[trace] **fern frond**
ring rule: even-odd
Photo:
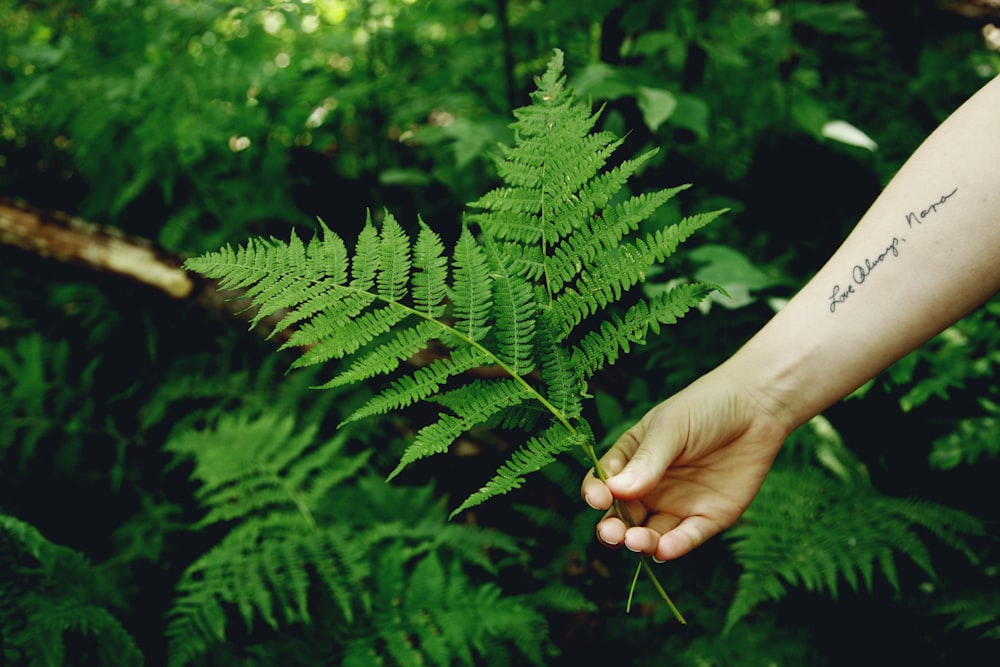
[[[204,652],[215,643],[225,640],[227,623],[224,607],[233,604],[249,630],[257,617],[273,628],[294,623],[310,622],[309,597],[313,575],[328,588],[348,623],[353,617],[355,607],[366,605],[362,582],[368,574],[368,565],[363,549],[352,546],[349,534],[332,526],[316,532],[296,530],[296,516],[281,512],[273,512],[262,518],[241,522],[228,533],[219,544],[187,568],[177,587],[177,599],[169,617],[167,633],[171,643],[170,664],[183,665],[188,656]]]
[[[93,635],[100,665],[142,665],[144,659],[134,639],[110,611],[108,601],[103,600],[110,585],[82,553],[49,541],[33,525],[0,512],[0,566],[4,574],[0,579],[0,636],[3,645],[0,657],[11,659],[19,655],[18,664],[61,665],[65,663],[67,644],[73,646],[72,634]]]
[[[966,536],[983,534],[982,523],[962,512],[935,504],[882,496],[869,486],[831,478],[815,468],[777,469],[772,470],[761,491],[738,525],[726,535],[733,543],[733,552],[744,569],[726,623],[727,631],[761,602],[781,600],[789,586],[801,586],[810,591],[826,592],[835,598],[842,579],[854,590],[872,590],[876,571],[880,572],[895,590],[901,589],[895,563],[895,555],[905,556],[933,578],[934,573],[928,548],[915,529],[929,530],[968,555],[972,553],[965,542]]]
[[[352,359],[347,370],[342,371],[325,383],[318,385],[316,389],[329,389],[353,384],[395,371],[402,364],[429,346],[441,329],[438,323],[429,320],[420,322],[414,326],[397,328],[385,342],[369,346],[367,352]]]
[[[417,370],[410,376],[404,376],[392,382],[389,386],[358,409],[346,419],[345,423],[401,409],[436,394],[449,379],[481,365],[489,360],[489,355],[477,349],[471,348],[463,348],[453,352],[451,356],[434,360],[431,364]]]
[[[586,388],[586,377],[583,372],[584,368],[574,365],[570,352],[565,346],[554,340],[549,326],[544,326],[539,329],[538,344],[542,378],[546,384],[546,398],[555,409],[569,419],[576,419],[582,413],[582,402]]]
[[[411,245],[410,240],[397,221],[391,214],[387,214],[382,224],[381,237],[379,245],[380,259],[378,277],[378,293],[386,302],[401,302],[406,298],[411,272]]]
[[[183,458],[192,457],[196,462],[191,476],[202,483],[195,496],[210,509],[199,525],[205,525],[247,517],[274,509],[286,509],[298,512],[307,525],[315,524],[303,494],[308,492],[318,470],[323,470],[339,453],[342,439],[331,441],[313,451],[308,450],[314,444],[315,428],[296,430],[295,416],[266,413],[260,416],[234,413],[222,417],[214,429],[209,431],[190,431],[179,434],[168,442],[166,448]],[[345,470],[355,470],[365,463],[366,455],[338,462]]]
[[[504,596],[498,586],[473,582],[458,561],[438,552],[431,552],[416,559],[407,558],[398,548],[384,554],[378,561],[376,588],[392,603],[379,605],[381,612],[369,635],[356,638],[348,644],[342,664],[347,665],[367,666],[383,660],[392,665],[474,666],[485,661],[497,665],[522,664],[526,658],[529,664],[543,665],[547,638],[547,624],[544,615],[515,596]],[[524,657],[519,661],[511,659],[511,647]]]
[[[934,615],[943,615],[951,617],[949,628],[959,628],[965,631],[975,632],[978,639],[996,641],[1000,640],[1000,593],[997,589],[994,582],[989,582],[989,586],[968,592],[960,597],[954,597],[933,611]]]
[[[443,452],[460,435],[474,426],[485,422],[494,415],[531,398],[533,392],[523,384],[510,380],[496,380],[487,382],[478,382],[458,390],[458,396],[443,396],[444,403],[449,403],[458,415],[440,414],[436,421],[420,429],[415,438],[407,447],[398,465],[389,476],[391,480],[406,466],[415,461],[433,454]],[[460,396],[459,402],[453,399]]]
[[[585,224],[584,231],[569,237],[555,248],[549,264],[550,272],[550,284],[553,291],[558,292],[586,267],[594,264],[603,253],[614,250],[627,235],[635,231],[643,220],[648,219],[660,206],[690,186],[687,185],[634,196],[610,209],[604,210],[602,215],[590,218]],[[601,193],[615,191],[625,183],[614,183],[614,189],[609,189],[608,179],[601,179],[600,187],[596,184],[590,188]],[[620,167],[616,172],[626,173]]]
[[[315,515],[325,505],[332,490],[358,473],[368,456],[346,456],[342,452],[346,431],[331,440],[316,442],[316,427],[297,429],[295,415],[248,412],[223,416],[214,428],[177,434],[167,444],[167,449],[183,459],[194,458],[192,477],[202,484],[195,494],[207,511],[199,525],[233,521],[233,527],[217,545],[188,567],[177,586],[177,601],[171,613],[167,632],[171,645],[171,664],[181,665],[225,639],[227,623],[225,607],[233,605],[249,628],[258,617],[272,627],[310,620],[309,597],[314,585],[319,582],[338,604],[340,612],[347,621],[367,602],[360,582],[368,575],[368,563],[363,546],[356,545],[339,525],[320,525]]]
[[[659,333],[660,325],[674,323],[691,309],[703,301],[705,297],[717,288],[712,285],[695,283],[678,285],[657,296],[651,303],[640,301],[627,310],[624,319],[614,315],[600,324],[600,328],[587,334],[572,350],[571,363],[583,377],[589,377],[606,365],[614,363],[621,353],[628,353],[633,344],[644,344],[649,331]]]
[[[715,219],[723,211],[717,211],[686,218],[676,224],[649,234],[633,243],[623,244],[613,251],[602,255],[599,262],[581,270],[575,281],[555,298],[549,317],[557,332],[557,340],[563,340],[583,321],[620,299],[627,290],[643,281],[649,268],[673,254],[679,244],[701,227]]]
[[[537,471],[553,461],[557,455],[579,446],[581,442],[581,436],[558,423],[552,425],[536,437],[532,438],[517,449],[491,480],[479,490],[471,495],[451,513],[452,517],[471,507],[479,504],[491,497],[508,493],[522,486],[526,475]]]
[[[493,242],[486,245],[491,270],[496,318],[495,336],[497,340],[498,357],[518,375],[526,375],[534,370],[535,362],[533,351],[538,306],[532,285],[526,282],[513,272]]]
[[[446,308],[448,266],[447,259],[444,255],[444,247],[438,235],[434,232],[421,220],[420,228],[413,252],[413,264],[417,271],[413,278],[413,298],[415,309],[429,319],[441,318]]]
[[[448,260],[439,237],[421,220],[415,243],[388,213],[378,230],[369,217],[350,256],[342,242],[324,226],[309,244],[257,241],[190,261],[190,268],[223,280],[224,285],[248,290],[262,317],[277,309],[286,311],[278,327],[295,327],[284,346],[307,348],[292,366],[306,366],[336,359],[346,360],[341,371],[322,387],[342,386],[391,373],[400,374],[346,419],[345,423],[400,410],[431,399],[448,408],[419,431],[390,478],[411,462],[446,450],[463,431],[484,423],[544,429],[472,499],[477,502],[516,487],[525,473],[549,462],[575,441],[590,457],[594,451],[579,420],[589,378],[597,370],[681,315],[707,292],[707,287],[689,287],[649,300],[632,291],[653,265],[669,257],[684,239],[722,212],[693,216],[649,234],[637,235],[640,224],[687,185],[634,196],[624,193],[630,179],[649,163],[656,150],[607,166],[624,141],[610,132],[596,129],[601,115],[566,87],[561,52],[556,51],[532,96],[533,104],[515,111],[514,146],[502,146],[495,165],[503,184],[471,203],[468,221],[478,228],[479,237],[465,224]],[[470,382],[457,377],[478,366],[488,366],[507,379],[498,383]],[[428,348],[440,357],[416,370],[404,367],[405,359]],[[623,317],[605,315],[627,294],[640,300]]]

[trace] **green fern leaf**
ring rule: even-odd
[[[454,329],[468,341],[477,341],[483,338],[489,330],[488,322],[492,305],[492,278],[485,253],[467,227],[464,227],[455,249],[453,265],[454,284],[451,290],[451,298],[453,305]]]
[[[76,641],[73,635],[93,636],[100,665],[143,665],[143,658],[134,639],[109,610],[111,600],[104,599],[113,587],[99,568],[95,568],[83,554],[73,549],[50,542],[34,526],[8,515],[0,513],[0,567],[4,571],[0,581],[0,657],[6,660],[19,656],[18,664],[45,665],[63,665],[66,661],[67,645],[72,646]]]
[[[499,469],[494,477],[478,491],[471,495],[457,508],[452,513],[452,517],[468,508],[475,506],[492,497],[507,493],[522,486],[526,475],[538,471],[553,461],[558,454],[568,451],[580,445],[581,438],[580,434],[569,430],[561,424],[554,424],[539,435],[531,439],[515,451],[509,460]]]
[[[620,353],[628,353],[632,344],[644,344],[649,331],[658,333],[661,324],[673,324],[691,309],[703,301],[706,296],[716,289],[715,286],[695,283],[675,286],[664,292],[650,302],[640,301],[629,309],[623,319],[613,315],[600,324],[600,329],[590,332],[572,349],[571,363],[584,377],[592,375],[601,368],[616,361]]]
[[[404,376],[394,381],[384,390],[353,413],[345,422],[355,421],[375,415],[383,414],[406,407],[436,394],[449,379],[489,361],[489,354],[476,349],[464,348],[454,351],[450,357],[437,359],[427,366],[414,372],[412,376]]]
[[[350,385],[395,371],[400,365],[428,347],[431,342],[441,330],[441,326],[434,321],[423,321],[412,327],[400,327],[395,330],[391,338],[385,342],[370,346],[368,352],[352,359],[348,369],[341,372],[325,383],[317,386],[318,389],[328,389]]]
[[[316,443],[316,427],[297,429],[295,415],[247,410],[223,416],[213,428],[176,434],[166,448],[182,459],[194,458],[192,477],[202,484],[195,494],[208,511],[198,525],[233,523],[233,527],[218,544],[187,568],[177,587],[177,601],[171,613],[168,628],[171,647],[171,664],[187,664],[191,657],[204,653],[226,637],[226,605],[234,605],[249,629],[256,617],[275,628],[288,623],[310,622],[309,595],[315,582],[320,582],[338,604],[342,616],[349,621],[356,609],[366,604],[362,580],[368,575],[368,563],[363,547],[355,545],[338,525],[321,526],[315,516],[336,486],[352,478],[367,463],[367,454],[349,457],[342,454],[347,432],[329,441]]]
[[[417,271],[413,278],[413,299],[416,310],[430,320],[441,318],[444,314],[446,307],[448,267],[443,245],[439,236],[435,233],[421,220],[419,233],[414,248],[414,265]]]
[[[538,306],[532,286],[514,274],[502,255],[493,243],[487,243],[486,248],[489,255],[496,315],[496,331],[498,357],[518,375],[526,375],[534,371],[535,363],[533,349]]]
[[[659,207],[690,186],[680,186],[633,197],[596,217],[588,216],[581,233],[575,234],[556,247],[549,265],[551,289],[555,292],[561,291],[566,283],[574,279],[585,266],[590,266],[597,262],[604,252],[613,251],[626,236],[638,228],[639,223],[651,216]],[[626,170],[625,165],[638,166],[639,160],[628,162],[615,170],[616,179],[600,178],[590,188],[597,192],[615,191],[624,185],[624,180],[633,170]]]
[[[582,411],[582,402],[586,389],[586,368],[574,365],[570,351],[564,346],[556,342],[551,334],[549,327],[544,326],[539,329],[538,344],[542,377],[547,386],[546,398],[556,411],[570,419],[577,419]]]
[[[565,339],[583,321],[621,299],[627,290],[643,281],[649,268],[673,254],[679,244],[701,227],[715,219],[722,211],[689,217],[674,225],[652,233],[632,243],[623,244],[613,251],[601,254],[600,261],[582,269],[574,283],[557,296],[549,317],[557,332],[557,340]]]
[[[601,115],[566,88],[561,52],[555,53],[532,96],[532,105],[515,111],[514,146],[502,146],[495,165],[503,184],[470,204],[469,226],[464,225],[448,260],[440,239],[421,220],[415,243],[388,213],[378,230],[369,217],[350,258],[342,242],[324,226],[309,244],[254,241],[239,250],[229,249],[188,262],[190,267],[223,280],[223,285],[248,290],[262,317],[276,310],[286,311],[278,327],[295,327],[284,346],[306,348],[294,367],[344,359],[344,366],[324,387],[344,386],[391,373],[398,374],[344,422],[391,413],[430,399],[449,409],[419,431],[390,477],[412,462],[446,450],[461,433],[480,424],[540,428],[544,432],[528,442],[470,502],[517,488],[525,474],[549,462],[575,442],[593,459],[593,441],[580,419],[589,377],[663,325],[674,321],[709,291],[708,285],[682,288],[649,300],[632,288],[643,281],[649,268],[670,256],[681,242],[721,212],[688,217],[667,228],[637,237],[639,225],[686,186],[623,197],[628,181],[649,163],[655,150],[607,167],[623,141],[612,133],[595,129]],[[481,365],[506,378],[499,382],[470,382],[464,374]],[[427,349],[438,357],[418,369],[404,367],[405,360]],[[613,312],[626,293],[635,303],[621,317]]]
[[[420,429],[415,438],[408,446],[395,470],[388,476],[391,480],[409,464],[419,459],[444,451],[457,437],[501,411],[530,399],[532,395],[522,384],[509,380],[473,384],[460,390],[461,401],[448,400],[448,396],[442,397],[445,402],[450,402],[457,415],[441,414],[436,421]]]
[[[812,467],[789,469],[776,466],[739,524],[727,533],[737,560],[744,568],[726,623],[727,632],[761,602],[780,600],[790,586],[801,586],[810,591],[825,592],[836,598],[841,579],[853,590],[872,590],[876,570],[898,591],[900,586],[895,560],[896,555],[905,556],[930,576],[934,575],[928,548],[915,529],[928,530],[967,555],[973,554],[965,542],[967,536],[984,534],[982,523],[963,512],[927,502],[919,502],[883,496],[865,484],[835,479]]]

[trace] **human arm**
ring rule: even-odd
[[[985,301],[1000,288],[1000,77],[986,85],[928,137],[883,191],[831,259],[775,317],[726,362],[654,408],[616,442],[601,461],[610,478],[605,483],[588,474],[581,489],[586,501],[597,509],[608,509],[614,497],[626,502],[638,526],[629,528],[611,511],[598,524],[599,539],[610,545],[623,545],[661,560],[677,558],[734,523],[753,499],[787,434]],[[808,210],[788,212],[807,218]]]

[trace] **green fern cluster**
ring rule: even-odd
[[[114,601],[106,592],[114,589],[79,551],[50,542],[31,525],[0,512],[0,654],[0,663],[37,666],[72,664],[88,664],[114,666],[143,665],[143,657],[133,638],[112,612]],[[67,643],[74,648],[67,651]]]
[[[250,636],[269,636],[254,625],[262,621],[276,633],[271,640],[280,644],[302,634],[315,637],[308,648],[257,647],[269,655],[286,654],[285,664],[398,665],[475,665],[488,654],[492,664],[543,664],[550,648],[543,606],[523,596],[506,595],[492,582],[500,556],[517,557],[520,552],[513,539],[498,533],[447,522],[444,504],[433,499],[433,488],[387,488],[382,480],[366,473],[368,454],[347,454],[345,444],[353,429],[341,429],[333,439],[318,439],[314,422],[304,424],[292,413],[245,408],[220,418],[211,428],[187,429],[171,438],[167,448],[191,467],[204,517],[195,527],[225,528],[224,537],[186,569],[177,586],[177,597],[168,617],[169,664],[181,667],[224,655],[230,639],[241,632],[231,621],[238,615]],[[569,604],[574,611],[589,608],[578,593]]]
[[[872,590],[878,571],[897,592],[901,586],[894,558],[898,555],[910,560],[930,577],[935,577],[930,552],[920,532],[929,533],[976,561],[966,539],[986,532],[982,522],[966,513],[928,501],[884,496],[862,479],[833,476],[815,466],[777,465],[773,468],[755,500],[737,525],[727,532],[735,558],[743,568],[726,623],[727,632],[762,602],[782,599],[788,588],[800,586],[810,591],[825,592],[836,598],[841,581],[854,590]]]
[[[172,645],[171,664],[184,665],[215,642],[225,641],[226,604],[235,606],[249,628],[258,615],[271,627],[310,620],[308,598],[312,580],[307,565],[339,605],[344,618],[351,619],[356,604],[363,604],[363,590],[359,584],[367,572],[355,543],[339,524],[318,525],[312,511],[320,500],[343,480],[355,474],[365,462],[365,456],[339,457],[340,441],[313,447],[314,428],[295,432],[296,417],[271,414],[254,417],[239,412],[222,418],[214,431],[188,431],[170,440],[168,449],[195,462],[193,475],[201,484],[196,495],[209,511],[195,528],[237,522],[219,544],[189,566],[178,585],[179,598],[170,615],[167,633]]]
[[[0,457],[16,453],[16,467],[21,473],[33,457],[38,446],[46,438],[58,432],[60,441],[65,441],[85,430],[94,408],[93,402],[80,402],[74,391],[78,386],[88,386],[93,380],[98,361],[92,360],[74,375],[71,365],[70,344],[64,340],[49,341],[38,333],[18,337],[8,349],[0,348],[0,393],[4,398],[0,403]],[[59,447],[68,450],[72,447]]]
[[[648,300],[632,293],[651,267],[671,255],[682,241],[720,213],[691,216],[665,228],[636,237],[637,227],[682,188],[629,196],[624,186],[653,153],[606,168],[609,158],[622,142],[610,133],[592,131],[599,117],[565,88],[561,52],[556,52],[533,95],[533,104],[516,112],[514,147],[505,147],[496,167],[505,184],[477,200],[449,258],[439,235],[421,221],[414,240],[388,212],[379,228],[369,219],[351,254],[342,239],[323,224],[321,234],[305,244],[294,236],[287,242],[258,239],[188,260],[187,267],[244,292],[258,308],[253,324],[275,313],[284,313],[274,331],[290,331],[285,347],[305,349],[294,365],[301,367],[343,358],[339,372],[323,387],[338,387],[396,373],[386,387],[346,419],[350,422],[395,411],[425,400],[440,405],[436,418],[418,431],[390,478],[415,461],[446,450],[459,435],[478,424],[524,428],[533,434],[480,490],[455,509],[455,513],[520,486],[526,477],[571,448],[582,447],[596,464],[592,434],[580,415],[589,377],[665,324],[673,323],[713,289],[711,285],[684,283]],[[405,362],[426,350],[437,355],[428,365],[413,370]],[[468,381],[468,370],[492,366],[500,377]]]

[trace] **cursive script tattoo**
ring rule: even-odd
[[[937,201],[929,205],[918,213],[913,211],[908,212],[905,217],[908,228],[912,228],[914,222],[922,225],[925,218],[932,214],[937,213],[938,207],[944,205],[953,196],[958,192],[957,186],[954,190],[947,194],[942,195]]]
[[[828,305],[830,313],[835,313],[838,307],[848,301],[868,281],[875,270],[889,259],[899,257],[902,245],[907,240],[903,237],[895,237],[875,256],[865,258],[863,262],[855,265],[852,270],[850,281],[845,285],[835,284],[831,290],[828,299]],[[951,192],[941,195],[938,200],[928,205],[918,212],[910,211],[905,216],[905,221],[908,229],[914,229],[913,224],[923,225],[929,216],[935,215],[939,212],[939,208],[945,205],[959,191],[957,186]]]
[[[905,242],[905,238],[894,237],[891,241],[878,255],[866,258],[863,263],[858,264],[853,267],[851,277],[851,283],[844,287],[834,285],[829,298],[829,309],[831,313],[836,312],[837,306],[846,302],[849,297],[856,293],[855,286],[859,287],[865,283],[874,270],[889,258],[899,257],[901,244]]]

